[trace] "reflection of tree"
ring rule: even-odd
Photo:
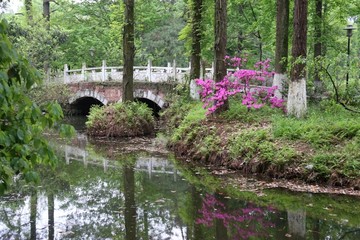
[[[269,213],[273,212],[273,209],[269,207],[263,209],[247,203],[246,206],[241,209],[229,210],[227,206],[226,202],[222,196],[218,194],[212,195],[207,194],[203,201],[200,212],[202,216],[195,221],[199,224],[203,224],[207,226],[213,226],[215,222],[216,234],[217,239],[227,239],[229,235],[233,239],[246,239],[253,237],[268,236],[266,229],[274,225],[267,219]]]
[[[287,210],[288,216],[289,233],[296,239],[305,239],[306,231],[306,211],[302,209],[298,209],[300,210]]]
[[[47,196],[48,200],[48,239],[50,240],[54,240],[54,205],[54,198],[55,200],[54,193],[50,191],[49,191]]]
[[[228,235],[227,226],[228,225],[227,220],[219,215],[215,219],[215,239],[218,240],[226,240],[228,239]],[[224,210],[227,208],[227,200],[220,194],[216,192],[214,195],[216,202],[217,200],[220,205],[220,202]]]
[[[36,227],[37,209],[37,202],[38,204],[37,191],[35,190],[33,191],[32,191],[30,199],[30,240],[36,240]]]
[[[201,207],[201,201],[200,194],[193,185],[192,187],[191,185],[191,194],[192,204],[191,204],[194,209],[194,211],[192,211],[193,227],[193,234],[194,240],[199,240],[204,239],[203,237],[203,233],[201,225],[197,224],[196,223],[196,218],[197,220],[200,216],[200,214],[199,210]]]
[[[135,181],[134,170],[133,166],[124,166],[123,169],[124,188],[125,206],[124,212],[125,218],[125,226],[126,240],[135,240],[136,238],[136,213],[135,192]]]

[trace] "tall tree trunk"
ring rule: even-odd
[[[124,211],[125,221],[125,239],[130,240],[136,240],[136,213],[135,192],[135,181],[134,170],[133,166],[124,166],[123,171],[124,171],[123,175],[124,181],[124,189],[125,207]]]
[[[245,37],[243,31],[240,29],[239,28],[237,39],[237,52],[239,56],[240,56],[240,55],[244,49],[244,43]],[[243,14],[244,10],[243,9],[244,7],[242,3],[241,3],[239,4],[238,5],[238,11],[239,15]]]
[[[49,24],[50,20],[50,0],[43,0],[43,16],[46,20],[47,24]]]
[[[315,12],[314,33],[314,57],[315,61],[320,57],[322,56],[322,13],[323,1],[321,0],[315,0]],[[319,69],[316,63],[315,62],[314,77],[314,82],[315,90],[314,97],[316,98],[320,97],[323,91],[323,84],[320,78]]]
[[[289,115],[293,115],[299,118],[305,116],[307,108],[306,87],[306,78],[305,66],[307,34],[307,12],[308,0],[295,0],[294,13],[294,32],[293,37],[292,56],[294,60],[291,71],[291,80],[289,86],[288,98],[287,107],[287,111]]]
[[[227,35],[227,0],[215,0],[215,42],[214,46],[215,56],[215,67],[214,78],[215,82],[221,82],[226,75],[227,71],[225,60],[226,53]],[[215,115],[225,111],[229,108],[228,101],[226,101],[222,106],[215,111]]]
[[[279,98],[283,98],[282,97],[283,86],[287,79],[286,73],[288,56],[288,46],[289,24],[289,0],[277,0],[276,31],[276,41],[275,64],[275,73],[273,82],[273,86],[277,86],[279,88],[275,92],[275,96]]]
[[[192,0],[191,2],[192,20],[192,43],[191,60],[190,79],[193,80],[199,78],[200,78],[200,72],[201,52],[201,44],[202,32],[201,28],[202,16],[202,10],[203,6],[202,4],[202,0]]]
[[[43,0],[43,16],[45,19],[45,26],[48,31],[50,31],[50,0]],[[46,76],[48,76],[49,64],[49,57],[50,53],[47,53],[44,60],[44,69]]]
[[[124,23],[123,38],[123,56],[124,60],[123,81],[123,91],[122,100],[123,102],[130,101],[134,101],[133,90],[133,71],[135,51],[134,38],[134,0],[124,0],[125,8],[124,18],[125,25]]]
[[[33,24],[32,23],[33,18],[32,11],[32,0],[25,0],[25,4],[24,2],[26,13],[28,24],[29,25]]]

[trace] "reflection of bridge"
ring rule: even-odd
[[[105,172],[110,168],[119,168],[121,167],[115,163],[119,163],[114,160],[110,160],[98,155],[94,156],[90,154],[85,150],[77,147],[66,145],[64,146],[65,158],[66,164],[70,164],[71,161],[77,161],[82,162],[86,166],[90,165],[101,166]],[[163,158],[157,157],[137,157],[135,165],[135,170],[138,171],[148,172],[150,179],[153,174],[170,174],[174,175],[174,180],[177,181],[177,175],[179,174],[173,164],[168,160]]]

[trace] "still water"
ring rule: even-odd
[[[41,182],[36,186],[31,186],[18,182],[7,195],[0,197],[0,239],[124,239],[128,240],[141,239],[197,239],[201,240],[212,239],[340,239],[360,239],[360,198],[351,197],[302,193],[292,193],[285,190],[269,190],[260,196],[249,192],[226,188],[219,180],[198,170],[182,166],[168,153],[158,153],[152,139],[122,140],[90,140],[82,133],[73,141],[65,143],[60,140],[52,140],[61,161],[55,169],[40,168]]]

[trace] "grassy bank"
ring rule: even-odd
[[[178,157],[183,157],[198,162],[240,170],[244,173],[256,174],[272,178],[278,178],[302,180],[308,183],[320,183],[333,186],[352,187],[357,191],[360,187],[360,115],[351,113],[330,102],[326,102],[310,107],[308,115],[305,119],[288,118],[279,110],[268,108],[248,111],[239,101],[233,100],[230,104],[230,110],[219,117],[205,117],[205,112],[202,108],[200,103],[188,103],[186,115],[182,110],[183,119],[174,125],[170,120],[170,129],[176,129],[171,134],[171,139],[168,146],[173,149]]]

